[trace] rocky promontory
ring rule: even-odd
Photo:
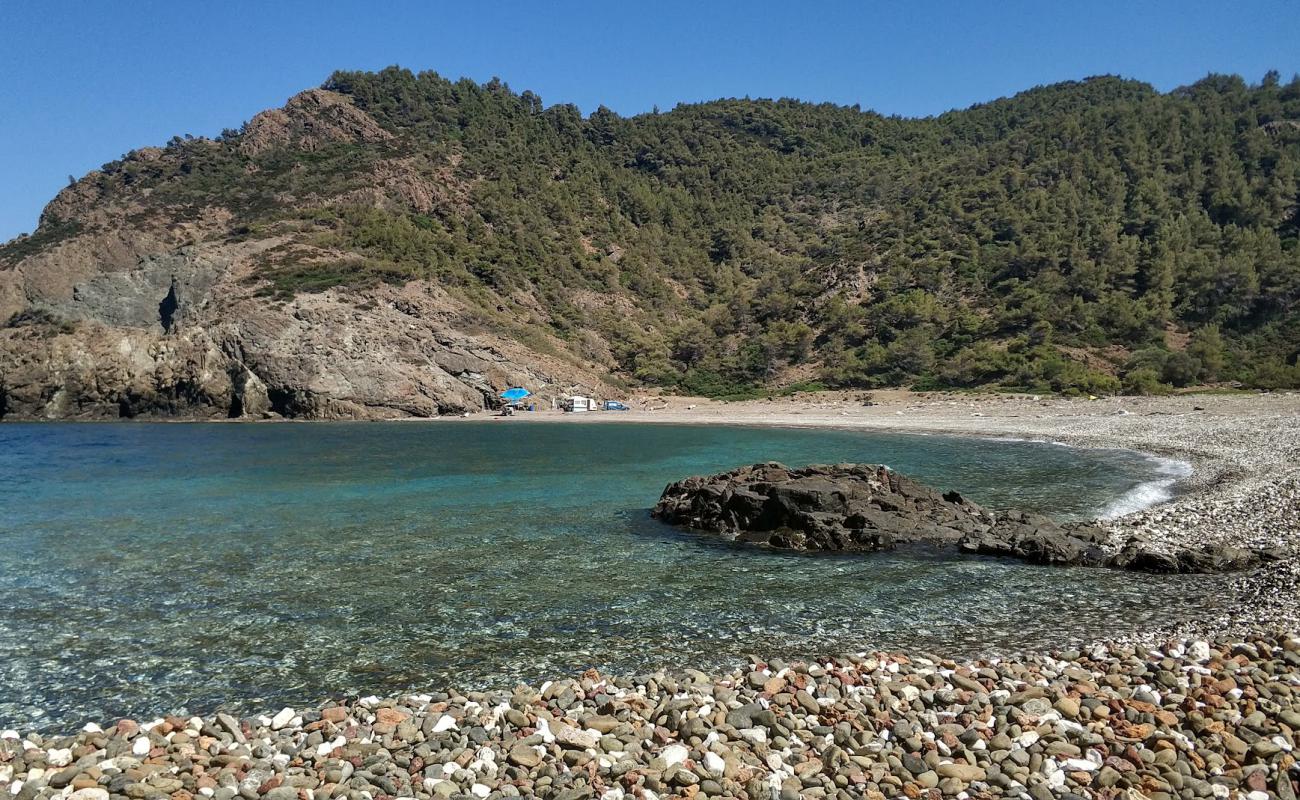
[[[502,389],[527,385],[541,403],[565,393],[599,394],[610,367],[601,342],[591,337],[583,357],[539,327],[530,337],[521,336],[507,300],[481,293],[470,298],[422,267],[398,277],[384,256],[364,253],[304,217],[322,213],[339,224],[339,215],[438,214],[461,218],[474,177],[455,175],[460,154],[430,161],[389,152],[396,136],[344,94],[315,88],[293,97],[284,107],[259,113],[238,133],[216,140],[178,140],[164,148],[141,148],[67,186],[47,205],[36,233],[0,245],[0,420],[90,420],[120,418],[347,419],[423,418],[495,409]],[[328,162],[324,153],[369,154],[365,170]],[[228,169],[229,185],[194,186],[190,176]],[[546,310],[530,297],[528,311],[544,321]],[[368,268],[383,262],[386,279]],[[295,189],[296,177],[313,177]]]
[[[1039,564],[1102,566],[1168,573],[1219,572],[1252,567],[1271,557],[1267,552],[1220,545],[1171,550],[1151,548],[1136,534],[1121,542],[1097,524],[1077,522],[1059,523],[1043,515],[1016,510],[989,510],[954,492],[941,492],[883,466],[854,464],[816,465],[795,469],[774,462],[742,467],[720,475],[690,477],[667,486],[652,514],[661,520],[773,548],[802,551],[874,552],[909,544],[949,546],[962,552],[1012,557]]]

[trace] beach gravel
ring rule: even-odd
[[[1295,798],[1300,734],[1300,637],[1262,635],[1234,641],[1190,640],[1154,647],[1116,644],[1014,659],[953,660],[917,653],[865,653],[810,663],[753,662],[729,673],[652,674],[618,679],[595,673],[505,692],[408,695],[391,701],[368,698],[240,720],[226,714],[93,725],[70,737],[4,732],[0,740],[0,792],[22,800],[66,799],[373,800],[380,798],[727,798],[992,798]]]

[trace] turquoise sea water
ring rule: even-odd
[[[1103,637],[1191,611],[1208,595],[1205,579],[1157,577],[1090,569],[1061,569],[918,550],[863,557],[805,556],[754,550],[662,526],[646,514],[668,481],[757,461],[882,463],[992,506],[1010,505],[1084,518],[1166,476],[1161,464],[1133,452],[1083,450],[1038,443],[860,432],[689,426],[577,425],[504,420],[480,422],[240,425],[222,424],[0,424],[0,726],[44,728],[176,711],[259,710],[360,692],[384,694],[411,688],[480,688],[566,675],[592,666],[625,673],[664,667],[729,665],[747,653],[793,656],[905,645],[968,652]]]

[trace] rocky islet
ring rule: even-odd
[[[690,477],[667,486],[652,514],[664,521],[784,550],[832,552],[873,552],[910,544],[954,547],[964,552],[1011,557],[1042,564],[1116,567],[1155,572],[1214,572],[1247,568],[1280,556],[1268,550],[1248,550],[1220,543],[1164,550],[1149,547],[1138,532],[1120,540],[1095,523],[1058,523],[1043,515],[1014,510],[991,511],[953,492],[943,493],[884,466],[855,464],[813,465],[795,469],[773,462],[743,467],[719,475]]]

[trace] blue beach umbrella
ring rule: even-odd
[[[512,403],[516,402],[530,396],[531,392],[526,389],[518,387],[512,387],[500,393],[501,397]]]

